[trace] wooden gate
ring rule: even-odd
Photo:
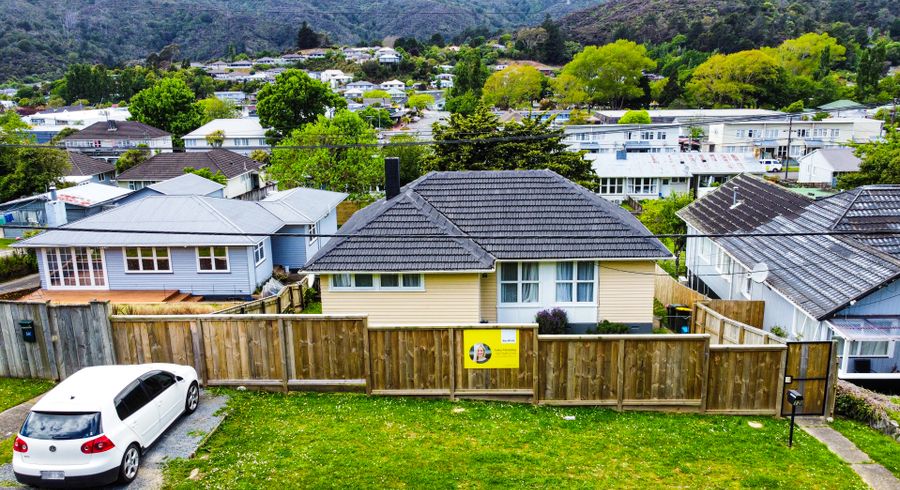
[[[788,347],[784,370],[785,378],[782,408],[782,415],[790,415],[792,407],[789,403],[787,394],[789,390],[796,390],[803,394],[803,405],[797,409],[797,415],[825,415],[829,399],[829,394],[834,388],[831,384],[833,357],[833,343],[829,341],[811,341],[809,342],[787,342]]]

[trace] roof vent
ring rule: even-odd
[[[107,123],[107,131],[113,132],[117,131],[117,124],[115,120],[108,120]]]

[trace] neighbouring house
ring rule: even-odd
[[[355,213],[303,269],[321,276],[322,311],[327,314],[367,313],[371,323],[414,324],[500,322],[534,322],[537,312],[556,307],[564,309],[573,328],[583,330],[603,320],[625,323],[637,331],[649,331],[652,322],[655,260],[671,258],[671,253],[628,212],[551,171],[506,171],[432,172],[400,189],[398,169],[388,167],[387,197]]]
[[[262,127],[258,118],[242,118],[238,119],[215,119],[184,136],[185,152],[208,151],[217,147],[207,141],[207,137],[213,133],[221,131],[224,137],[219,148],[243,155],[248,155],[256,149],[268,149],[265,136],[266,130]]]
[[[111,120],[103,122],[97,122],[62,139],[66,149],[70,151],[76,151],[112,162],[116,161],[123,152],[140,147],[146,147],[152,154],[171,153],[173,148],[172,138],[170,133],[137,121],[120,121]]]
[[[679,136],[681,129],[679,124],[661,124],[631,125],[607,124],[563,125],[564,137],[562,141],[570,151],[584,151],[588,154],[596,154],[596,159],[610,161],[617,159],[617,152],[623,151],[627,153],[675,153],[680,151]],[[560,125],[564,124],[569,118],[568,112],[562,119],[558,116],[554,123]]]
[[[330,70],[325,70],[320,73],[319,78],[323,83],[327,83],[332,89],[336,89],[345,85],[353,80],[353,76],[346,74],[340,70],[332,69]]]
[[[208,151],[167,153],[157,155],[119,174],[117,181],[119,186],[135,190],[184,174],[184,168],[207,169],[214,174],[221,172],[227,180],[223,194],[227,198],[265,197],[263,196],[253,196],[266,187],[260,178],[260,173],[264,165],[243,155],[223,149],[217,149]]]
[[[337,215],[335,208],[345,195],[309,189],[289,191],[266,204],[255,202],[191,195],[162,195],[145,197],[16,243],[15,247],[37,249],[42,290],[174,291],[214,299],[246,299],[272,276],[274,264],[286,259],[277,257],[277,250],[288,250],[302,260],[310,245],[308,237],[276,234],[301,222],[312,228],[302,233],[314,233],[317,225],[329,230],[336,227],[328,217]],[[318,237],[312,244],[313,248],[320,246],[328,241],[328,237]],[[305,203],[306,198],[317,202]]]
[[[248,98],[246,93],[242,91],[216,91],[212,94],[218,99],[235,104],[237,107],[241,106],[244,102]]]
[[[398,64],[401,60],[401,55],[397,51],[392,48],[387,47],[383,47],[376,50],[374,56],[377,61],[382,64]]]
[[[900,193],[900,185],[866,186],[815,200],[757,177],[740,175],[677,213],[687,223],[689,235],[756,234],[765,236],[700,236],[687,239],[686,263],[691,287],[715,298],[765,301],[763,328],[769,330],[778,327],[791,338],[810,341],[838,339],[840,360],[839,377],[868,383],[879,380],[900,381],[900,315]],[[870,233],[884,230],[896,232],[888,235]],[[760,274],[755,278],[750,274],[755,270]]]
[[[91,182],[58,190],[52,187],[49,192],[21,198],[0,204],[0,224],[19,226],[42,227],[57,227],[98,213],[116,204],[133,191],[115,186]],[[4,238],[15,238],[23,236],[27,229],[3,228],[2,233]]]
[[[392,89],[405,90],[406,86],[404,82],[394,79],[381,83],[379,88],[382,90],[388,91]]]
[[[119,204],[122,204],[152,196],[188,196],[192,195],[208,197],[224,198],[224,185],[218,183],[193,173],[185,173],[176,177],[153,184],[151,184],[133,192],[121,200]]]
[[[261,201],[260,205],[279,218],[285,224],[278,233],[308,235],[306,236],[286,237],[273,241],[273,263],[287,270],[292,271],[302,268],[310,257],[320,250],[331,238],[314,236],[320,234],[334,234],[337,230],[337,206],[346,198],[348,194],[308,188],[295,188],[287,190],[274,192]]]
[[[819,110],[829,112],[830,116],[838,118],[844,117],[859,118],[863,118],[867,117],[867,107],[864,105],[854,101],[845,99],[840,99],[818,107]]]
[[[799,166],[798,183],[805,183],[823,184],[836,188],[838,177],[847,173],[859,171],[861,159],[854,154],[854,150],[850,148],[831,148],[817,150],[804,156],[799,159]]]
[[[818,149],[846,147],[848,142],[870,142],[881,138],[883,121],[863,118],[832,118],[816,121],[789,120],[785,118],[780,120],[746,121],[733,121],[709,125],[708,141],[703,144],[709,147],[709,151],[718,151],[744,153],[753,153],[759,158],[771,158],[780,159],[788,157],[796,159]]]
[[[63,181],[76,184],[81,184],[89,182],[108,184],[113,184],[116,172],[115,165],[104,160],[93,158],[87,155],[77,152],[69,151],[67,154],[70,167],[63,179]]]
[[[736,175],[747,173],[760,175],[765,174],[765,166],[761,164],[750,154],[682,152],[674,153],[628,153],[621,151],[616,153],[617,159],[601,159],[604,154],[588,154],[584,157],[592,162],[592,166],[599,180],[598,194],[607,199],[619,203],[629,197],[636,200],[666,198],[674,193],[682,193],[693,192],[695,196],[703,196]]]
[[[373,83],[368,81],[363,80],[361,81],[355,81],[351,82],[346,85],[346,89],[359,89],[363,91],[363,92],[374,89],[378,87],[377,85]]]
[[[111,107],[100,109],[86,109],[81,106],[70,106],[61,108],[49,109],[23,117],[23,121],[29,125],[27,132],[35,137],[35,141],[40,144],[47,143],[63,129],[68,128],[80,130],[99,122],[116,121],[127,121],[130,117],[129,109],[122,107]]]

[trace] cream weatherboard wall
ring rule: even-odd
[[[655,262],[651,261],[601,261],[599,265],[598,310],[598,321],[606,320],[613,322],[632,324],[640,323],[649,324],[653,322],[653,311]]]
[[[463,274],[424,274],[424,291],[335,291],[330,288],[330,275],[320,277],[323,314],[367,314],[369,324],[396,324],[477,323],[481,320],[480,279],[481,273],[467,273]]]
[[[486,322],[493,323],[497,321],[497,282],[496,273],[492,273],[481,274],[480,285],[480,299],[481,321]]]

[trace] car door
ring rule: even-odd
[[[149,446],[159,429],[159,414],[156,404],[151,403],[152,399],[140,379],[136,379],[125,388],[115,400],[115,407],[120,419],[137,434],[143,447]]]
[[[160,421],[159,432],[162,432],[180,415],[184,408],[184,398],[178,385],[176,377],[171,373],[164,371],[157,371],[148,375],[144,380],[145,385],[154,393],[159,393],[153,398],[159,412]]]

